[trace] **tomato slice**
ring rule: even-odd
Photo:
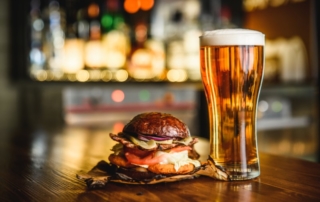
[[[132,153],[128,152],[125,153],[125,155],[129,163],[130,162],[131,164],[144,165],[152,165],[156,164],[160,162],[165,158],[165,154],[159,156],[155,156],[155,151],[153,152],[147,156],[143,157],[140,157]]]
[[[125,155],[128,161],[129,162],[133,164],[142,165],[153,165],[163,161],[171,153],[181,152],[187,150],[191,150],[193,149],[189,146],[185,146],[181,145],[170,149],[171,150],[167,150],[166,153],[164,153],[160,155],[155,156],[156,151],[145,151],[138,149],[125,148]]]

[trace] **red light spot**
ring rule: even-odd
[[[118,133],[122,131],[124,127],[124,124],[121,122],[116,122],[115,124],[114,122],[113,129],[113,133]]]
[[[114,90],[111,95],[112,100],[115,102],[122,102],[124,100],[125,96],[124,92],[121,90]]]

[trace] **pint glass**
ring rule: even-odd
[[[260,175],[260,170],[257,143],[257,128],[256,119],[257,103],[260,91],[264,69],[264,46],[265,42],[264,35],[260,32],[252,30],[240,29],[220,29],[222,30],[206,31],[200,38],[200,57],[201,75],[208,106],[210,139],[210,156],[215,163],[228,173],[231,180],[245,180],[254,178]]]

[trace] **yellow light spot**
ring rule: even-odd
[[[110,81],[112,78],[112,73],[110,71],[106,70],[105,70],[101,72],[101,79],[106,82]]]
[[[37,80],[40,81],[45,81],[47,79],[47,75],[48,76],[46,71],[44,70],[39,70],[35,73],[37,74],[35,75]]]
[[[88,67],[93,68],[99,68],[103,66],[104,55],[103,54],[103,49],[102,45],[100,41],[95,40],[93,41],[89,41],[85,46],[85,62]]]
[[[167,79],[171,82],[181,82],[186,81],[188,77],[186,71],[182,69],[172,69],[167,72]]]
[[[125,70],[120,70],[116,71],[115,75],[115,79],[118,81],[123,82],[127,80],[128,78],[128,72]]]
[[[84,47],[84,41],[79,39],[69,39],[65,41],[65,44],[63,50],[63,54],[62,59],[63,57],[62,70],[66,73],[71,73],[71,74],[75,73],[80,70],[84,67],[84,62],[83,57],[84,57],[83,53]]]
[[[99,70],[93,70],[89,71],[90,76],[90,80],[95,81],[99,81],[101,77],[99,76],[101,75]]]
[[[76,75],[74,74],[68,74],[67,76],[68,80],[73,82],[77,80]]]
[[[52,81],[54,78],[54,76],[51,71],[46,71],[47,75],[47,76],[46,80],[48,81]]]
[[[88,81],[89,77],[90,79],[90,75],[88,71],[84,70],[79,70],[81,71],[78,71],[76,75],[76,79],[81,82],[85,82]]]

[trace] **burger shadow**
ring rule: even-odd
[[[183,192],[180,187],[182,181],[178,182],[165,183],[153,184],[146,184],[142,185],[130,184],[126,184],[111,182],[107,184],[104,188],[96,189],[88,189],[84,192],[80,193],[77,197],[76,201],[98,201],[96,202],[103,201],[168,201],[167,199],[169,198],[175,201],[181,201],[181,194],[177,194]]]
[[[200,176],[200,177],[193,179],[182,180],[174,182],[166,182],[155,184],[129,184],[114,182],[108,182],[104,188],[96,189],[88,189],[84,192],[80,193],[77,198],[77,201],[169,201],[179,201],[183,198],[189,201],[208,201],[209,198],[210,201],[223,200],[231,195],[235,197],[246,197],[254,192],[258,192],[260,188],[259,179],[244,181],[235,181],[229,182],[216,180],[205,176]]]

